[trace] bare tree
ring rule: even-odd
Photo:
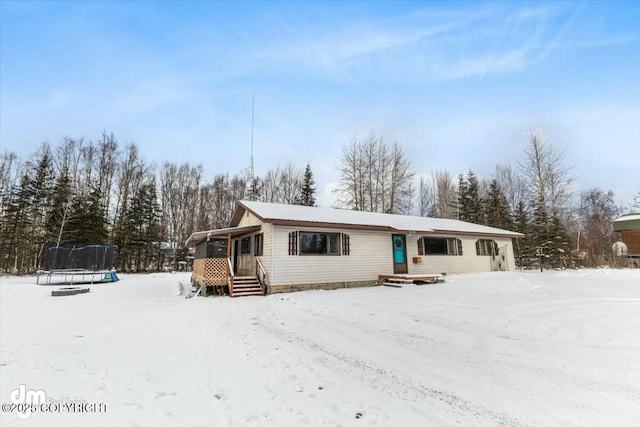
[[[415,190],[413,186],[413,181],[415,174],[412,169],[410,163],[406,157],[401,146],[397,142],[392,145],[390,156],[390,169],[388,206],[383,206],[383,211],[393,213],[409,214],[412,210],[412,206],[415,194]],[[387,198],[383,197],[383,204]]]
[[[97,146],[97,158],[98,188],[104,199],[103,203],[105,212],[105,216],[113,222],[115,218],[111,212],[112,195],[112,191],[119,154],[117,141],[112,133],[110,134],[103,132]]]
[[[533,204],[533,221],[530,234],[534,245],[538,247],[543,247],[551,265],[566,267],[570,258],[571,244],[566,224],[568,218],[567,203],[571,194],[569,190],[571,184],[575,179],[570,173],[570,169],[563,164],[563,154],[553,149],[549,141],[541,130],[534,129],[530,131],[528,143],[525,149],[525,156],[524,161],[520,163],[520,168],[530,191],[529,197]]]
[[[562,213],[571,195],[569,189],[575,178],[570,172],[570,168],[563,165],[564,154],[555,150],[551,145],[548,139],[540,129],[534,129],[530,131],[528,144],[525,149],[525,159],[520,164],[520,168],[530,191],[529,198],[537,201],[539,208],[544,208],[548,217]]]
[[[4,151],[0,157],[0,216],[4,214],[5,204],[5,200],[7,200],[11,191],[17,184],[21,175],[22,164],[15,153]]]
[[[511,214],[515,213],[518,205],[521,202],[526,205],[529,200],[528,196],[527,184],[523,177],[514,170],[510,164],[505,165],[496,165],[495,178],[505,197]]]
[[[418,211],[420,216],[430,216],[434,209],[435,201],[433,197],[434,193],[432,190],[431,179],[430,177],[421,176],[419,181],[418,200]]]
[[[300,198],[303,179],[303,171],[295,166],[290,160],[282,168],[281,178],[280,180],[281,196],[280,203],[289,204],[295,204]]]
[[[434,171],[429,175],[421,178],[418,198],[419,202],[419,211],[421,216],[427,216],[453,219],[458,217],[457,194],[456,187],[452,175],[447,171],[443,170]]]
[[[611,190],[606,192],[598,188],[595,188],[581,193],[579,213],[580,221],[580,225],[578,239],[579,248],[587,254],[587,262],[592,266],[598,266],[607,263],[610,259],[612,245],[615,240],[615,234],[613,230],[613,220],[620,214],[619,210],[616,206],[614,198],[614,194]]]
[[[143,166],[139,155],[139,150],[135,144],[128,144],[125,148],[124,157],[119,160],[116,171],[116,178],[117,188],[115,197],[116,201],[114,216],[116,224],[124,220],[124,215],[127,210],[130,196],[134,191],[136,175],[139,175],[138,169]],[[112,239],[115,232],[115,226],[112,232]]]
[[[86,195],[90,191],[93,184],[96,159],[96,146],[90,141],[88,141],[79,148],[80,160],[80,167],[78,179],[78,187],[81,195]]]
[[[337,190],[340,204],[351,209],[374,212],[397,213],[409,213],[414,196],[413,179],[415,174],[401,147],[396,143],[390,145],[372,132],[366,139],[360,140],[354,138],[349,144],[344,147],[339,170],[341,175],[340,184]]]
[[[173,252],[174,268],[177,268],[177,251],[181,249],[189,234],[197,230],[193,214],[197,211],[202,169],[201,165],[193,167],[187,163],[179,166],[172,163],[164,163],[161,173],[161,195],[163,215]]]
[[[84,138],[74,139],[73,138],[65,137],[60,145],[57,146],[53,160],[56,170],[58,174],[63,171],[67,171],[72,180],[74,188],[78,191],[80,181],[79,176],[79,170],[82,155],[81,151],[84,144]]]

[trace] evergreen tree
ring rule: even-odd
[[[549,228],[549,222],[546,208],[539,203],[533,203],[534,208],[532,218],[532,222],[530,226],[530,241],[535,254],[537,250],[542,250],[547,259],[550,255],[552,241]]]
[[[162,213],[158,201],[155,180],[141,185],[133,194],[127,206],[127,210],[115,233],[115,243],[118,247],[117,261],[119,268],[125,271],[146,271],[150,269],[160,269],[162,265],[161,243],[164,236],[162,231],[161,222]]]
[[[557,268],[566,268],[571,266],[571,249],[572,247],[571,240],[563,223],[558,213],[554,212],[550,221],[549,228],[549,238],[551,243],[549,246],[549,261],[552,267]]]
[[[135,265],[135,271],[147,271],[157,260],[159,253],[161,236],[160,227],[160,220],[161,214],[157,198],[155,183],[151,182],[142,186],[134,194],[134,199],[131,203],[127,215],[127,221],[130,228],[131,239],[130,246],[130,252],[133,257],[131,264]]]
[[[29,183],[33,198],[31,206],[31,214],[33,218],[33,232],[40,240],[44,240],[46,229],[47,216],[52,199],[54,184],[55,180],[51,155],[48,145],[45,144],[41,149],[40,156],[37,162],[33,167],[32,178]]]
[[[297,204],[307,206],[316,206],[316,200],[314,195],[316,190],[314,186],[315,182],[313,176],[310,165],[311,164],[307,163],[304,173],[304,178],[299,201]]]
[[[508,210],[507,201],[496,180],[495,179],[490,183],[489,192],[484,200],[484,208],[486,215],[486,225],[503,229],[510,230],[513,228],[513,221]]]
[[[465,179],[464,174],[459,174],[458,179],[458,196],[457,211],[459,220],[466,221],[467,216],[469,211],[468,204],[468,184]]]
[[[484,218],[483,205],[479,193],[479,183],[473,171],[469,170],[468,174],[464,178],[463,174],[459,176],[459,188],[460,220],[478,224],[484,224]]]
[[[513,227],[514,231],[524,234],[524,237],[520,239],[514,239],[514,255],[519,261],[520,266],[525,266],[525,259],[532,258],[535,254],[535,248],[532,247],[530,234],[531,230],[529,213],[524,202],[520,201],[516,206],[513,221]]]
[[[68,223],[71,242],[77,244],[107,244],[107,223],[101,203],[101,196],[100,191],[96,186],[92,186],[90,192],[85,196],[75,196],[71,205]]]
[[[48,209],[47,219],[45,227],[48,242],[57,243],[59,238],[61,243],[69,242],[71,238],[67,228],[65,231],[64,223],[67,219],[69,204],[71,202],[72,194],[71,181],[66,167],[60,173],[53,188],[51,204]]]
[[[14,273],[24,272],[23,268],[28,269],[25,261],[28,254],[28,249],[31,242],[31,237],[28,232],[31,224],[31,218],[28,213],[32,198],[29,190],[30,184],[30,179],[27,172],[22,177],[19,184],[14,186],[7,198],[2,219],[2,231],[3,255],[3,267],[5,271],[11,271]]]
[[[258,177],[252,177],[249,182],[249,188],[247,192],[247,199],[251,201],[255,201],[260,200],[261,195],[262,191],[262,180]]]

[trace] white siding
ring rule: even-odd
[[[239,227],[246,226],[261,225],[261,229],[259,232],[250,234],[251,242],[250,254],[238,254],[238,270],[240,275],[254,275],[255,271],[254,250],[254,236],[259,233],[263,233],[263,255],[259,257],[268,275],[269,282],[271,278],[270,270],[272,263],[272,235],[273,225],[268,223],[263,223],[254,215],[247,211],[243,216],[238,225]],[[236,239],[238,244],[243,237]]]
[[[269,264],[270,285],[281,285],[353,282],[375,280],[382,274],[393,274],[392,233],[387,232],[322,228],[272,226],[273,262]],[[421,235],[407,235],[407,258],[409,274],[456,273],[466,273],[491,271],[491,256],[477,256],[475,243],[478,237],[440,235],[440,237],[458,237],[463,243],[463,256],[437,255],[419,256],[417,242]],[[350,255],[333,256],[329,255],[288,255],[288,236],[291,231],[314,231],[344,233],[350,235]],[[506,246],[508,270],[513,270],[515,266],[510,238],[493,238],[501,249]],[[420,257],[423,262],[414,264],[413,257]],[[265,259],[267,252],[267,240],[265,235]]]
[[[242,217],[237,226],[240,227],[247,226],[262,225],[263,223],[253,214],[249,211],[245,211],[245,212]]]
[[[270,283],[276,285],[351,282],[360,281],[377,280],[379,274],[393,274],[393,268],[391,234],[383,232],[333,229],[327,228],[302,228],[274,226],[274,257],[276,264]],[[350,235],[350,255],[288,255],[288,238],[289,232],[298,230],[343,233]]]
[[[476,253],[476,241],[479,239],[491,239],[495,241],[500,249],[507,251],[507,262],[508,270],[512,272],[515,268],[511,238],[496,238],[469,236],[458,236],[448,235],[428,236],[431,237],[444,237],[461,239],[463,250],[463,255],[418,255],[418,241],[422,235],[411,235],[407,237],[407,252],[409,264],[408,268],[410,274],[443,273],[465,273],[484,272],[492,270],[491,261],[491,256],[478,256]],[[413,264],[413,257],[421,257],[421,263]]]

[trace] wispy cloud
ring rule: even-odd
[[[298,39],[287,38],[283,43],[263,47],[254,53],[263,63],[279,68],[293,67],[348,81],[403,81],[407,82],[460,79],[514,73],[549,60],[554,54],[567,49],[591,47],[634,41],[634,36],[584,37],[576,29],[581,6],[572,4],[545,4],[535,7],[513,8],[513,4],[493,5],[447,11],[424,9],[410,14],[379,19],[373,22],[367,19],[339,23],[335,28],[321,28],[315,33],[303,28],[297,29]]]

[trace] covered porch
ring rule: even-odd
[[[240,238],[260,231],[261,225],[234,227],[193,233],[186,242],[186,246],[195,246],[196,250],[194,261],[191,281],[200,296],[217,295],[228,295],[234,297],[256,295],[265,295],[267,275],[258,257],[251,256],[251,269],[247,268],[246,261],[240,269],[239,252]]]

